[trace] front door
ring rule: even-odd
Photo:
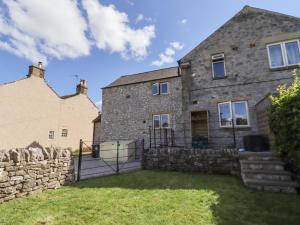
[[[193,146],[202,147],[207,147],[208,143],[209,134],[208,119],[208,111],[197,111],[191,113],[191,118],[192,136]]]

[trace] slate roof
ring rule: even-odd
[[[170,67],[172,68],[167,68],[151,71],[135,74],[122,76],[107,86],[102,89],[108,88],[126,85],[139,83],[157,80],[175,77],[178,77],[178,67]]]

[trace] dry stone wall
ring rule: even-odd
[[[65,184],[73,182],[74,178],[74,168],[70,150],[66,149],[50,148],[42,149],[44,148],[29,148],[27,149],[22,149],[0,150],[0,203],[24,196],[42,192],[49,189],[55,189]]]
[[[237,150],[233,149],[218,150],[208,149],[198,149],[174,147],[167,147],[169,148],[145,149],[142,155],[142,165],[144,169],[155,169],[176,171],[191,172],[199,172],[221,174],[225,174],[240,175],[240,169]]]

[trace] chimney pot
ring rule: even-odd
[[[77,94],[87,94],[87,88],[88,90],[87,86],[87,82],[84,80],[80,80],[80,82],[77,86],[76,91]]]
[[[42,62],[38,62],[38,64],[37,65],[33,65],[29,66],[29,71],[27,77],[33,77],[33,76],[35,77],[44,78],[45,73],[45,69],[43,67]]]

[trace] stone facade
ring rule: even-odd
[[[101,142],[116,140],[140,140],[144,138],[147,140],[149,139],[149,126],[152,126],[152,116],[155,114],[170,114],[170,122],[171,128],[178,131],[182,131],[181,116],[182,102],[181,97],[182,90],[180,77],[176,76],[177,70],[175,70],[175,77],[157,80],[153,80],[149,81],[119,86],[106,88],[103,89],[102,106],[101,131],[100,138]],[[169,86],[169,94],[152,96],[152,84],[156,82],[168,82]]]
[[[0,150],[0,203],[16,198],[42,192],[49,189],[54,189],[58,188],[62,185],[73,182],[74,178],[74,173],[73,162],[70,150],[64,149],[44,148],[30,148],[26,149]]]
[[[98,115],[98,109],[87,96],[87,85],[85,81],[81,81],[77,88],[77,93],[66,96],[60,96],[49,86],[44,78],[44,70],[37,66],[30,66],[28,77],[17,81],[5,84],[0,84],[0,141],[0,149],[25,148],[35,141],[40,143],[44,147],[58,146],[58,147],[78,149],[80,139],[92,141],[93,135],[93,121]],[[49,138],[50,131],[54,132],[53,138]],[[63,130],[67,130],[66,135],[63,135]]]
[[[238,152],[232,149],[224,150],[215,150],[209,149],[201,150],[182,148],[168,147],[170,148],[148,149],[145,150],[142,159],[142,165],[144,169],[155,169],[168,170],[179,171],[196,172],[200,172],[222,174],[229,174],[238,175],[239,171]]]
[[[242,139],[244,135],[260,134],[257,115],[255,112],[255,105],[269,93],[273,93],[279,84],[289,84],[292,79],[291,68],[270,69],[266,44],[300,38],[300,19],[294,17],[246,6],[246,7],[194,49],[179,61],[181,72],[183,91],[183,116],[187,137],[191,137],[191,112],[204,110],[209,112],[209,143],[213,146],[220,146],[228,145],[233,143],[233,136],[231,128],[220,128],[218,110],[218,103],[230,101],[247,101],[249,110],[250,126],[242,128],[236,128],[237,144],[238,148],[242,146]],[[225,56],[226,77],[222,79],[214,79],[212,75],[212,55],[224,52]],[[182,66],[188,63],[190,66],[187,68]]]

